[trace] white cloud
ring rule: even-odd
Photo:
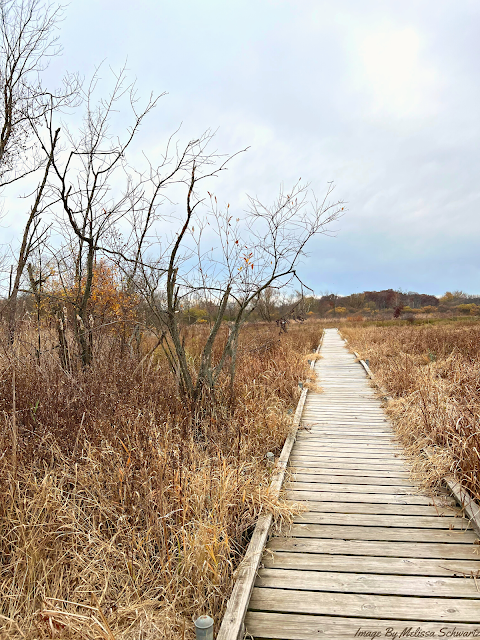
[[[478,124],[480,3],[467,0],[336,0],[232,0],[228,3],[217,0],[147,0],[136,4],[109,0],[72,0],[60,33],[65,49],[63,58],[52,65],[51,75],[58,76],[64,68],[90,74],[93,64],[108,56],[107,64],[118,65],[127,57],[144,97],[152,89],[169,92],[142,131],[141,142],[153,155],[171,131],[183,120],[182,139],[219,126],[218,149],[229,153],[251,144],[249,154],[237,159],[216,188],[221,200],[239,208],[244,205],[243,191],[273,198],[280,181],[311,180],[320,195],[329,179],[338,183],[336,194],[350,203],[336,238],[322,238],[315,242],[304,268],[309,284],[317,290],[328,288],[329,281],[342,291],[393,286],[427,291],[480,290],[477,241],[480,229],[478,176],[480,172],[480,128]]]
[[[410,27],[398,29],[390,26],[382,26],[370,31],[362,30],[356,33],[356,42],[352,52],[356,57],[354,64],[356,75],[355,82],[361,90],[370,95],[370,111],[375,116],[393,116],[399,118],[431,116],[437,113],[437,96],[438,74],[423,58],[422,39],[418,31]]]

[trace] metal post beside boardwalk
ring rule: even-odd
[[[214,620],[210,616],[206,615],[202,615],[194,622],[196,635],[196,640],[213,640],[213,634]]]

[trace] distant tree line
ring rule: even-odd
[[[316,296],[303,296],[298,291],[295,296],[283,297],[271,290],[267,291],[260,300],[255,318],[268,321],[277,320],[283,317],[295,319],[314,317],[350,316],[355,315],[365,317],[377,315],[399,317],[424,313],[448,313],[480,315],[480,295],[468,294],[462,291],[446,292],[444,296],[440,297],[430,294],[389,289],[378,291],[366,291],[343,296],[329,292]]]

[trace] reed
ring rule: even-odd
[[[0,428],[0,626],[2,638],[151,639],[193,638],[193,619],[205,612],[219,621],[256,518],[263,509],[272,509],[279,518],[290,516],[290,505],[269,499],[267,452],[279,453],[291,425],[292,413],[299,395],[298,381],[307,375],[307,357],[317,345],[321,333],[316,323],[306,323],[279,337],[277,327],[256,324],[246,328],[241,339],[233,399],[227,378],[221,382],[215,397],[205,400],[194,417],[178,398],[174,381],[159,350],[151,352],[154,340],[145,337],[138,355],[121,348],[112,335],[99,340],[93,368],[67,375],[46,330],[40,360],[29,351],[32,326],[18,333],[16,350],[9,350],[4,342],[0,358],[0,405],[3,417]],[[206,330],[193,326],[185,338],[193,367]]]

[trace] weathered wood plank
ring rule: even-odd
[[[357,408],[349,411],[341,410],[337,411],[329,410],[321,406],[310,405],[308,409],[309,412],[318,414],[318,416],[327,419],[343,418],[353,420],[356,422],[360,421],[369,422],[373,420],[380,422],[385,426],[385,424],[390,424],[384,413],[382,413],[364,408]]]
[[[388,441],[382,440],[372,437],[361,437],[355,438],[352,436],[348,438],[337,435],[337,437],[327,436],[321,434],[311,433],[298,434],[296,441],[298,445],[310,443],[314,446],[332,446],[336,448],[342,448],[356,446],[364,448],[379,448],[394,452],[401,452],[402,450],[400,446],[392,440]]]
[[[421,495],[415,487],[411,486],[388,485],[372,484],[352,484],[345,482],[338,483],[308,482],[297,479],[293,481],[285,483],[285,488],[300,491],[313,491],[357,493],[367,494],[368,493],[381,493],[395,495],[417,496]],[[429,496],[422,496],[429,498]]]
[[[417,621],[440,621],[471,623],[479,623],[479,603],[475,600],[452,598],[427,598],[356,594],[313,592],[255,587],[253,591],[250,603],[250,610],[260,610],[284,612],[342,616],[347,612],[353,616],[360,616],[366,618],[364,626],[368,627],[367,620],[371,618],[398,619]]]
[[[304,500],[297,498],[296,501],[305,506],[310,512],[325,513],[363,514],[392,515],[447,516],[459,516],[463,515],[461,510],[456,507],[449,506],[439,507],[420,505],[408,505],[392,503],[365,503],[355,502],[349,503],[341,500],[333,501],[318,501]]]
[[[273,613],[252,611],[247,613],[245,620],[246,630],[252,637],[273,640],[351,640],[355,637],[379,638],[392,637],[395,632],[397,639],[410,628],[411,633],[415,633],[415,629],[419,626],[402,620],[386,620],[346,617]],[[429,622],[423,622],[420,629],[425,633],[424,637],[439,638],[447,638],[449,632],[465,633],[464,637],[478,637],[479,624],[453,624]],[[386,635],[387,629],[391,629],[389,637]]]
[[[379,407],[372,403],[371,405],[355,406],[348,407],[344,405],[344,403],[336,405],[336,407],[323,402],[314,402],[307,403],[305,410],[312,411],[316,411],[328,417],[334,417],[338,416],[343,417],[349,417],[359,419],[377,419],[383,422],[389,423],[389,420],[382,408]]]
[[[325,538],[355,540],[371,540],[413,542],[437,542],[473,545],[477,538],[475,532],[471,530],[458,530],[414,528],[404,527],[400,528],[371,526],[338,525],[307,523],[295,523],[285,529],[284,534],[294,537]]]
[[[352,413],[358,411],[359,408],[364,410],[369,414],[374,414],[384,419],[388,420],[388,418],[376,400],[368,403],[366,407],[364,403],[353,404],[343,403],[341,405],[330,402],[322,395],[318,396],[312,395],[307,400],[305,407],[310,408],[310,407],[317,408],[334,413]]]
[[[305,421],[303,424],[304,428],[311,433],[319,436],[330,435],[334,436],[345,435],[350,429],[351,436],[355,438],[365,437],[370,439],[375,438],[379,439],[384,438],[391,442],[392,433],[389,429],[381,430],[358,426],[354,429],[344,425],[338,425],[330,423],[317,424],[312,421]]]
[[[328,492],[333,491],[337,492],[358,493],[381,493],[397,495],[416,496],[430,497],[420,493],[418,489],[411,485],[407,486],[393,485],[369,484],[340,482],[340,483],[308,482],[296,478],[294,481],[288,482],[284,485],[286,489],[291,489],[299,491],[323,491]]]
[[[338,433],[334,434],[325,434],[305,431],[297,435],[296,441],[298,444],[311,441],[314,444],[329,444],[337,446],[348,446],[353,444],[364,447],[370,447],[374,446],[383,448],[387,448],[401,451],[401,446],[392,439],[379,438],[368,436],[349,437],[344,434]]]
[[[313,430],[306,429],[297,435],[297,443],[302,444],[310,441],[314,444],[329,444],[337,446],[345,446],[353,444],[358,444],[359,446],[368,447],[373,445],[384,448],[386,447],[401,451],[401,446],[390,437],[386,437],[366,434],[352,435],[349,437],[344,433],[336,431],[321,432]]]
[[[296,441],[298,446],[302,445],[321,446],[328,446],[338,448],[352,447],[353,444],[367,448],[375,447],[389,450],[393,453],[399,453],[403,452],[402,448],[396,443],[390,439],[380,438],[370,435],[364,436],[360,435],[356,438],[353,434],[349,439],[341,438],[342,434],[338,433],[334,436],[331,434],[318,433],[313,430],[304,434],[300,434]]]
[[[349,458],[370,460],[375,459],[383,460],[387,462],[397,459],[403,460],[402,453],[396,453],[386,450],[365,448],[361,449],[354,446],[350,447],[341,448],[325,445],[326,446],[312,444],[311,446],[304,444],[297,444],[294,450],[296,455],[300,455],[327,456],[331,457],[335,456],[341,459]]]
[[[354,442],[348,443],[340,443],[325,441],[320,438],[317,440],[312,437],[310,441],[304,439],[296,441],[295,451],[325,451],[329,453],[337,455],[341,457],[343,453],[352,452],[358,452],[359,455],[378,455],[390,457],[403,457],[403,451],[399,448],[387,443],[383,444],[378,442],[370,442],[360,443]]]
[[[365,479],[371,479],[374,484],[378,478],[380,480],[384,479],[388,482],[391,479],[407,481],[411,478],[411,474],[407,471],[400,470],[370,469],[366,468],[358,469],[347,467],[343,469],[343,466],[337,467],[328,467],[314,465],[310,466],[298,467],[289,466],[288,469],[291,474],[301,473],[311,475],[320,479],[324,476],[329,476],[339,477],[346,476]]]
[[[305,512],[294,517],[294,523],[303,523],[320,524],[358,526],[373,527],[377,526],[393,528],[440,529],[453,529],[459,531],[472,530],[469,520],[460,517],[448,516],[443,517],[439,516],[421,516],[403,515],[397,516],[393,515],[361,514],[357,514],[352,518],[352,514],[330,513]]]
[[[304,414],[302,418],[302,422],[307,422],[309,421],[320,424],[325,423],[345,424],[353,428],[358,425],[363,426],[369,426],[381,429],[391,429],[391,424],[386,419],[374,418],[373,421],[378,422],[376,425],[372,425],[372,420],[366,414],[363,418],[362,415],[362,409],[358,408],[355,415],[343,415],[333,416],[325,415],[321,409],[312,410],[312,418],[306,418]]]
[[[331,501],[338,502],[345,502],[391,504],[418,505],[423,505],[427,506],[436,504],[440,506],[455,506],[453,499],[446,497],[432,499],[427,497],[419,496],[375,493],[344,493],[336,491],[303,491],[294,489],[285,491],[288,500],[316,501],[325,502]]]
[[[268,568],[262,568],[254,585],[258,587],[346,593],[358,593],[382,595],[395,595],[452,598],[463,598],[480,599],[480,593],[474,580],[470,578],[435,578],[419,576],[400,576],[339,572]]]
[[[465,544],[405,542],[398,542],[394,545],[390,542],[380,541],[344,540],[305,538],[277,538],[270,540],[266,547],[275,551],[294,551],[312,553],[371,556],[417,558],[453,559],[479,561],[478,546]]]
[[[304,423],[303,429],[307,432],[319,437],[323,437],[342,438],[346,436],[346,432],[342,429],[339,429],[335,427],[324,427],[318,428],[307,423]],[[388,443],[392,441],[392,432],[376,433],[371,433],[371,431],[359,432],[350,433],[353,440],[370,440],[374,438],[380,442],[384,442]]]
[[[408,487],[411,491],[415,491],[415,487],[406,478],[401,478],[378,476],[370,476],[330,475],[311,472],[307,473],[305,472],[301,473],[297,471],[291,477],[292,482],[333,484],[333,485],[348,483],[346,484],[368,485],[399,486]]]
[[[354,473],[358,476],[364,472],[365,476],[385,474],[386,478],[393,476],[402,477],[410,477],[410,473],[405,467],[405,465],[397,465],[389,467],[381,463],[363,463],[358,464],[353,460],[339,462],[335,459],[333,463],[325,464],[323,460],[314,459],[309,461],[308,459],[293,465],[292,460],[289,469],[293,472],[298,469],[304,469],[315,470],[315,473],[331,473],[340,475],[344,473],[349,475]]]
[[[341,454],[335,455],[334,452],[323,451],[315,451],[299,450],[295,449],[291,456],[295,458],[310,458],[334,459],[340,461],[352,460],[358,462],[367,462],[377,460],[386,465],[403,465],[403,460],[399,457],[390,456],[378,454],[367,454],[352,452],[345,452]]]
[[[478,535],[480,535],[480,509],[466,489],[451,475],[444,479],[447,485],[463,508],[466,514],[470,519],[473,527]]]
[[[480,560],[442,559],[408,558],[392,557],[338,555],[282,551],[274,551],[267,549],[262,560],[262,565],[268,568],[277,568],[306,570],[352,572],[397,575],[434,576],[457,577],[466,577],[471,578],[480,571]]]
[[[292,456],[297,457],[318,459],[328,457],[336,461],[336,464],[351,464],[357,462],[361,462],[364,464],[382,464],[388,467],[389,464],[402,467],[401,471],[409,471],[409,463],[407,459],[398,457],[390,453],[388,456],[383,455],[377,463],[375,457],[366,459],[363,453],[366,449],[357,449],[357,457],[347,456],[343,456],[341,450],[332,450],[328,451],[319,445],[318,450],[310,451],[306,449],[301,449],[300,446],[292,451]],[[374,450],[366,450],[366,453],[372,454]]]
[[[349,411],[356,411],[360,408],[363,408],[368,411],[381,411],[381,406],[377,398],[374,400],[352,400],[351,398],[347,398],[340,404],[333,398],[325,394],[321,394],[313,399],[313,396],[310,396],[310,401],[313,405],[330,409],[335,410],[339,409]],[[383,414],[383,417],[388,420],[388,417]]]

